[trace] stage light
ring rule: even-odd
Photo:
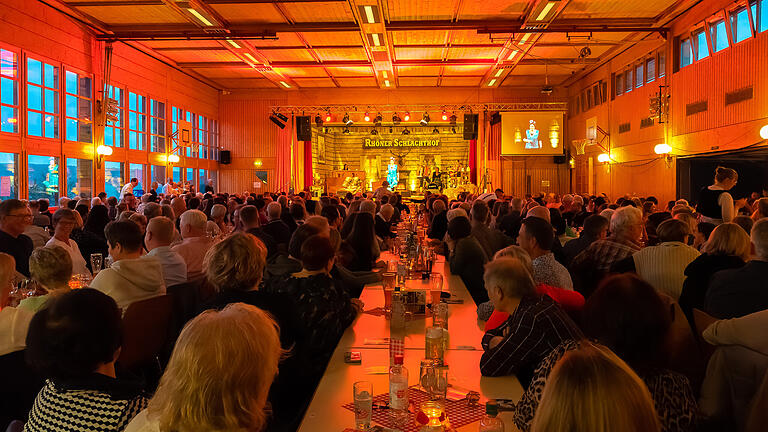
[[[392,121],[394,125],[398,125],[401,121],[401,119],[397,113],[394,113],[392,117]]]
[[[450,124],[452,125],[456,125],[457,123],[457,116],[455,114],[451,114],[450,119]]]
[[[410,116],[408,112],[407,111],[404,117],[403,116],[403,121],[408,122],[410,120]]]
[[[345,127],[343,131],[343,134],[350,134],[350,131],[348,127]]]
[[[346,126],[350,126],[354,123],[350,118],[348,113],[345,113],[345,114],[342,121]]]
[[[668,144],[662,143],[663,144],[659,144],[654,147],[654,152],[659,155],[665,154],[669,154],[671,152],[672,148]]]
[[[383,118],[383,117],[380,112],[374,119],[374,125],[376,126],[380,126],[382,122]]]
[[[600,153],[597,158],[598,162],[602,163],[606,163],[610,162],[611,159],[609,154],[605,153]]]
[[[317,127],[321,127],[323,125],[323,121],[320,115],[318,114],[317,114],[314,119],[317,126]]]
[[[446,112],[444,110],[442,113],[442,121],[446,121],[448,120],[448,116]]]
[[[378,132],[375,128],[371,130],[370,134],[373,135],[378,135]]]
[[[368,113],[365,113],[364,120],[364,121],[368,122],[370,121],[370,117]]]
[[[409,135],[410,133],[410,132],[407,127],[402,131],[403,136],[404,135]]]
[[[430,120],[429,114],[426,112],[425,112],[422,119],[420,120],[420,124],[423,126],[425,126],[429,124]]]
[[[326,122],[331,122],[332,120],[332,116],[330,112],[328,112],[325,119]]]
[[[211,27],[215,25],[208,19],[199,12],[193,8],[187,8],[188,12],[191,14],[206,26]]]
[[[432,132],[434,133],[432,134],[439,134],[439,131],[437,127],[434,127]]]
[[[284,115],[278,112],[274,114],[278,117],[277,118],[284,122],[288,120],[288,118]]]
[[[764,125],[760,130],[760,135],[762,139],[768,140],[768,125]]]
[[[269,118],[272,122],[282,129],[286,128],[285,127],[285,124],[278,119],[275,115],[270,115]]]

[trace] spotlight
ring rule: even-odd
[[[371,130],[370,134],[373,135],[378,135],[378,132],[375,128]]]
[[[410,116],[408,112],[406,112],[403,118],[404,123],[405,122],[408,122],[410,120]]]
[[[285,124],[282,122],[273,114],[274,115],[270,115],[269,118],[272,122],[282,129],[286,128],[285,127]]]
[[[323,123],[323,120],[319,114],[318,113],[315,117],[314,121],[315,121],[317,127],[322,127]]]
[[[442,121],[446,121],[448,120],[448,116],[446,112],[444,110],[442,113]]]
[[[410,133],[410,132],[406,126],[402,132],[403,135],[409,135]]]
[[[424,126],[428,125],[430,121],[430,117],[428,113],[426,112],[425,112],[422,119],[421,118],[420,123],[423,127]]]
[[[457,116],[455,114],[451,114],[450,119],[450,124],[452,125],[456,125],[457,123]]]
[[[342,121],[346,126],[350,126],[354,123],[350,118],[348,113],[345,113],[345,114]]]
[[[374,122],[375,126],[380,126],[382,122],[383,118],[383,117],[380,112],[374,119]]]
[[[350,131],[348,127],[345,127],[343,131],[343,134],[350,134]]]
[[[284,122],[288,120],[288,118],[284,115],[278,112],[275,114],[277,117],[277,118]]]
[[[331,114],[329,111],[326,115],[325,120],[327,122],[331,122],[332,118]]]
[[[365,113],[364,120],[364,121],[368,122],[370,121],[370,117],[368,113]]]
[[[432,133],[435,134],[439,134],[439,131],[437,127],[434,127]]]

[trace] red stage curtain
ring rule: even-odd
[[[470,169],[470,182],[474,184],[478,184],[477,163],[477,140],[470,140],[468,165]]]
[[[489,188],[490,191],[502,186],[501,176],[502,172],[501,155],[501,122],[490,126],[488,144],[488,158],[487,165],[490,183]],[[509,191],[505,191],[506,193],[510,193]]]
[[[277,139],[277,146],[276,157],[277,155],[275,174],[275,182],[269,189],[278,192],[286,191],[287,192],[290,186],[290,168],[291,164],[290,155],[290,140],[292,128],[278,130]]]
[[[313,184],[313,178],[312,155],[312,141],[303,141],[304,153],[304,188],[310,188]]]

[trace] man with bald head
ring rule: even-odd
[[[175,197],[171,202],[171,206],[175,216],[178,220],[181,216],[187,209],[186,203],[183,197]]]
[[[187,266],[187,280],[193,280],[198,279],[203,277],[203,260],[205,255],[213,244],[213,240],[208,235],[206,231],[207,217],[202,211],[196,210],[188,210],[181,215],[180,219],[181,235],[183,239],[182,242],[171,249],[182,256]]]
[[[392,217],[394,214],[394,207],[388,203],[381,206],[381,209],[375,217],[375,232],[377,236],[383,240],[391,239],[397,236],[391,229],[392,221]]]
[[[180,254],[172,250],[170,246],[175,236],[176,232],[174,224],[169,218],[161,216],[155,216],[149,220],[146,231],[145,238],[145,245],[149,251],[145,257],[155,257],[160,261],[166,286],[173,286],[187,282],[187,267],[186,263]]]

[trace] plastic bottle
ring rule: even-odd
[[[403,365],[403,354],[398,354],[394,356],[394,365],[390,368],[389,375],[389,394],[390,398],[389,403],[391,420],[393,425],[396,429],[403,430],[408,423],[409,419],[408,379],[408,371]]]
[[[495,400],[491,400],[486,403],[486,415],[481,419],[479,429],[480,432],[504,432],[504,424],[502,420],[498,416],[498,406]]]

